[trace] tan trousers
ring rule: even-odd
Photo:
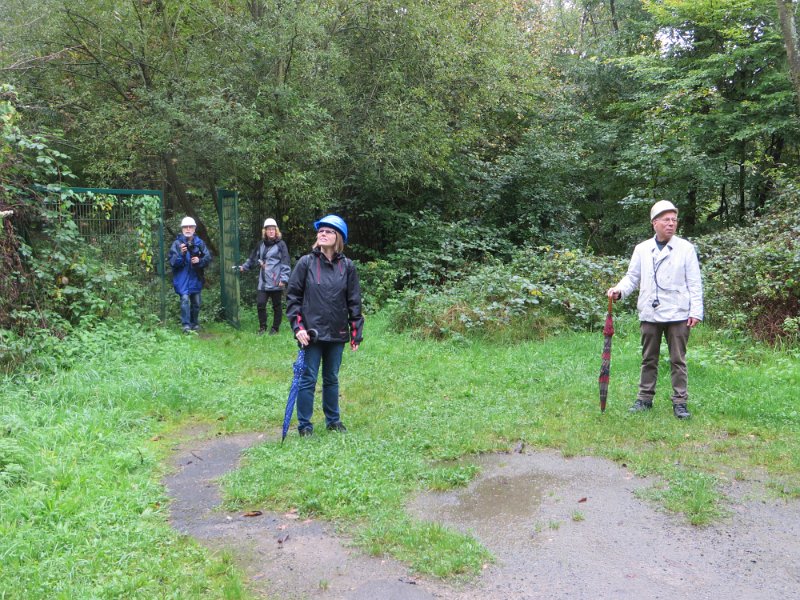
[[[641,333],[642,359],[638,399],[648,402],[652,402],[655,395],[658,372],[659,355],[662,336],[666,338],[670,356],[671,380],[673,390],[672,399],[673,404],[686,404],[688,399],[687,385],[688,381],[686,362],[686,351],[690,329],[685,321],[662,323],[640,322]]]

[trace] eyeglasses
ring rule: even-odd
[[[678,220],[677,218],[660,218],[662,219],[657,219],[659,222],[667,224],[675,224],[679,221]]]
[[[319,234],[328,235],[335,235],[335,231],[331,229],[319,229],[317,232],[318,236]]]

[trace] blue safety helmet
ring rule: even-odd
[[[334,229],[341,234],[344,242],[346,245],[348,238],[348,230],[347,225],[343,219],[336,215],[332,214],[324,217],[314,223],[315,230],[319,230],[320,226],[326,225]]]

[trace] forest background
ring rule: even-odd
[[[63,2],[2,0],[0,33],[3,115],[1,210],[14,212],[3,222],[0,322],[5,342],[42,329],[58,333],[125,310],[136,291],[111,284],[139,265],[96,266],[62,217],[49,213],[33,183],[165,190],[167,241],[185,213],[198,219],[200,236],[217,248],[215,189],[223,187],[240,192],[244,253],[267,215],[276,218],[295,257],[311,243],[310,224],[323,213],[340,213],[350,225],[349,254],[361,262],[370,306],[403,301],[399,325],[422,325],[434,335],[503,327],[543,307],[571,326],[592,327],[602,315],[595,287],[619,276],[620,264],[596,257],[625,255],[650,232],[646,208],[656,199],[669,199],[680,207],[681,233],[698,243],[711,291],[710,321],[771,339],[796,337],[799,283],[796,244],[800,64],[796,29],[797,4],[788,0],[444,1],[439,2],[225,1],[164,2],[160,0]],[[580,272],[566,282],[563,265],[553,266],[553,252]]]
[[[216,248],[216,188],[239,191],[245,244],[257,238],[264,216],[276,217],[295,256],[311,243],[309,223],[328,211],[341,214],[351,227],[349,255],[368,264],[365,289],[376,307],[405,288],[416,299],[464,280],[486,265],[546,263],[552,248],[575,250],[581,269],[594,272],[593,255],[624,255],[649,232],[647,209],[654,199],[670,199],[680,207],[681,234],[692,239],[722,231],[699,246],[714,292],[724,292],[725,303],[710,309],[711,318],[768,337],[795,335],[798,291],[796,240],[800,64],[796,29],[797,5],[787,0],[469,2],[285,2],[149,1],[73,3],[3,0],[0,51],[4,84],[1,210],[15,212],[4,224],[1,323],[8,339],[33,327],[54,330],[108,313],[125,302],[86,297],[94,276],[110,282],[114,273],[93,271],[68,248],[70,235],[44,208],[34,183],[165,190],[168,240],[184,213],[198,218],[200,235]],[[510,289],[481,294],[505,324],[543,299],[582,326],[593,325],[601,311],[577,304],[589,288],[554,291],[529,278]],[[493,319],[479,313],[451,324],[454,300],[426,310],[412,299],[405,315],[424,311],[413,323],[431,323],[432,313],[440,313],[439,333]],[[776,220],[761,228],[781,240],[760,236],[756,245],[736,228],[752,226],[768,215]]]

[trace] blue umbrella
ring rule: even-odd
[[[299,384],[305,365],[305,349],[298,343],[299,348],[297,358],[293,365],[293,378],[290,389],[286,407],[282,430],[282,435],[281,442],[283,442],[287,434],[294,409],[299,390]],[[316,342],[317,334],[316,330],[312,329],[307,332],[310,339],[310,343]]]

